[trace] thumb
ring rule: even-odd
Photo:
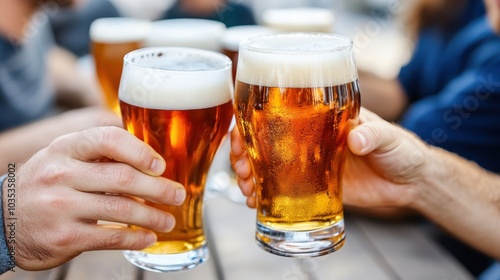
[[[360,125],[353,129],[348,136],[348,146],[353,154],[363,156],[375,150],[386,151],[393,149],[400,144],[402,135],[397,134],[397,128],[382,119],[371,121]]]

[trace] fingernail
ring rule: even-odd
[[[183,203],[186,197],[186,192],[184,188],[177,188],[175,192],[175,198],[174,196],[175,203],[179,205]]]
[[[163,174],[164,171],[166,166],[164,160],[157,158],[155,158],[151,166],[151,170],[154,174],[159,175]]]
[[[361,144],[360,151],[361,152],[363,152],[367,147],[367,142],[366,138],[362,133],[356,132],[355,132],[358,137],[359,140]]]
[[[168,232],[172,231],[175,225],[175,220],[172,216],[168,216],[166,219],[166,227],[164,231],[164,232]]]

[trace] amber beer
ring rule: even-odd
[[[126,54],[143,46],[143,42],[149,33],[150,27],[150,22],[137,19],[127,18],[122,17],[120,18],[101,18],[92,22],[90,29],[91,49],[94,60],[96,73],[103,92],[105,101],[108,107],[119,114],[118,93],[123,64],[123,58]]]
[[[146,201],[145,203],[173,214],[176,220],[176,224],[172,232],[168,233],[157,232],[158,240],[154,245],[140,252],[129,251],[124,254],[132,263],[144,268],[157,271],[170,271],[188,269],[204,262],[208,256],[202,220],[203,198],[205,183],[212,160],[220,144],[227,133],[232,117],[232,101],[231,62],[226,56],[213,52],[184,48],[147,48],[128,54],[125,58],[125,66],[120,89],[120,103],[123,122],[126,129],[151,146],[166,160],[167,168],[163,176],[184,185],[188,194],[183,206],[170,206],[157,204]]]
[[[343,245],[344,235],[342,196],[342,174],[347,148],[347,135],[357,121],[360,99],[356,68],[352,55],[351,42],[346,38],[334,35],[304,34],[272,35],[245,40],[241,45],[234,103],[238,127],[243,136],[250,159],[256,185],[257,209],[257,227],[256,238],[260,247],[269,252],[279,255],[291,257],[320,256],[337,250]]]

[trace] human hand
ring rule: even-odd
[[[350,150],[347,156],[343,177],[344,193],[344,202],[353,206],[368,207],[383,207],[408,206],[413,200],[413,188],[420,183],[422,171],[428,151],[428,146],[409,132],[385,121],[362,107],[360,115],[360,125],[353,129],[348,136],[348,145]],[[231,147],[230,160],[238,179],[238,183],[242,192],[247,198],[247,206],[255,208],[254,183],[250,163],[240,134],[236,126],[231,133]]]
[[[16,213],[17,220],[15,252],[17,266],[27,270],[47,269],[60,265],[83,252],[91,250],[120,249],[138,250],[144,248],[156,242],[156,235],[151,231],[167,232],[173,229],[175,221],[172,215],[141,203],[132,196],[162,204],[179,205],[183,203],[186,193],[183,186],[160,176],[165,170],[165,161],[152,148],[124,130],[116,127],[99,127],[60,137],[19,167],[16,173]],[[98,220],[137,225],[143,228],[134,229],[119,225],[97,224]],[[3,202],[6,206],[7,196],[4,190]],[[8,215],[7,207],[4,207],[4,218]]]

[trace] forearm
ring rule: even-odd
[[[50,51],[48,62],[50,76],[54,85],[57,96],[58,102],[65,107],[73,108],[96,105],[104,105],[99,86],[94,80],[84,76],[77,70],[77,57],[65,50],[59,47],[55,47]]]
[[[500,259],[500,177],[484,170],[475,164],[438,148],[431,148],[431,155],[428,159],[429,165],[425,169],[415,202],[412,206],[440,226],[466,243],[495,258]]]
[[[359,79],[361,92],[362,96],[361,101],[363,106],[388,121],[396,121],[401,115],[408,103],[407,97],[397,79],[390,80],[377,77],[376,75],[363,71],[359,71]]]
[[[59,136],[99,125],[120,125],[120,121],[118,117],[112,113],[102,109],[94,108],[85,108],[87,109],[73,110],[65,113],[4,132],[0,134],[0,175],[6,172],[8,163],[24,162],[35,153],[46,146]]]

